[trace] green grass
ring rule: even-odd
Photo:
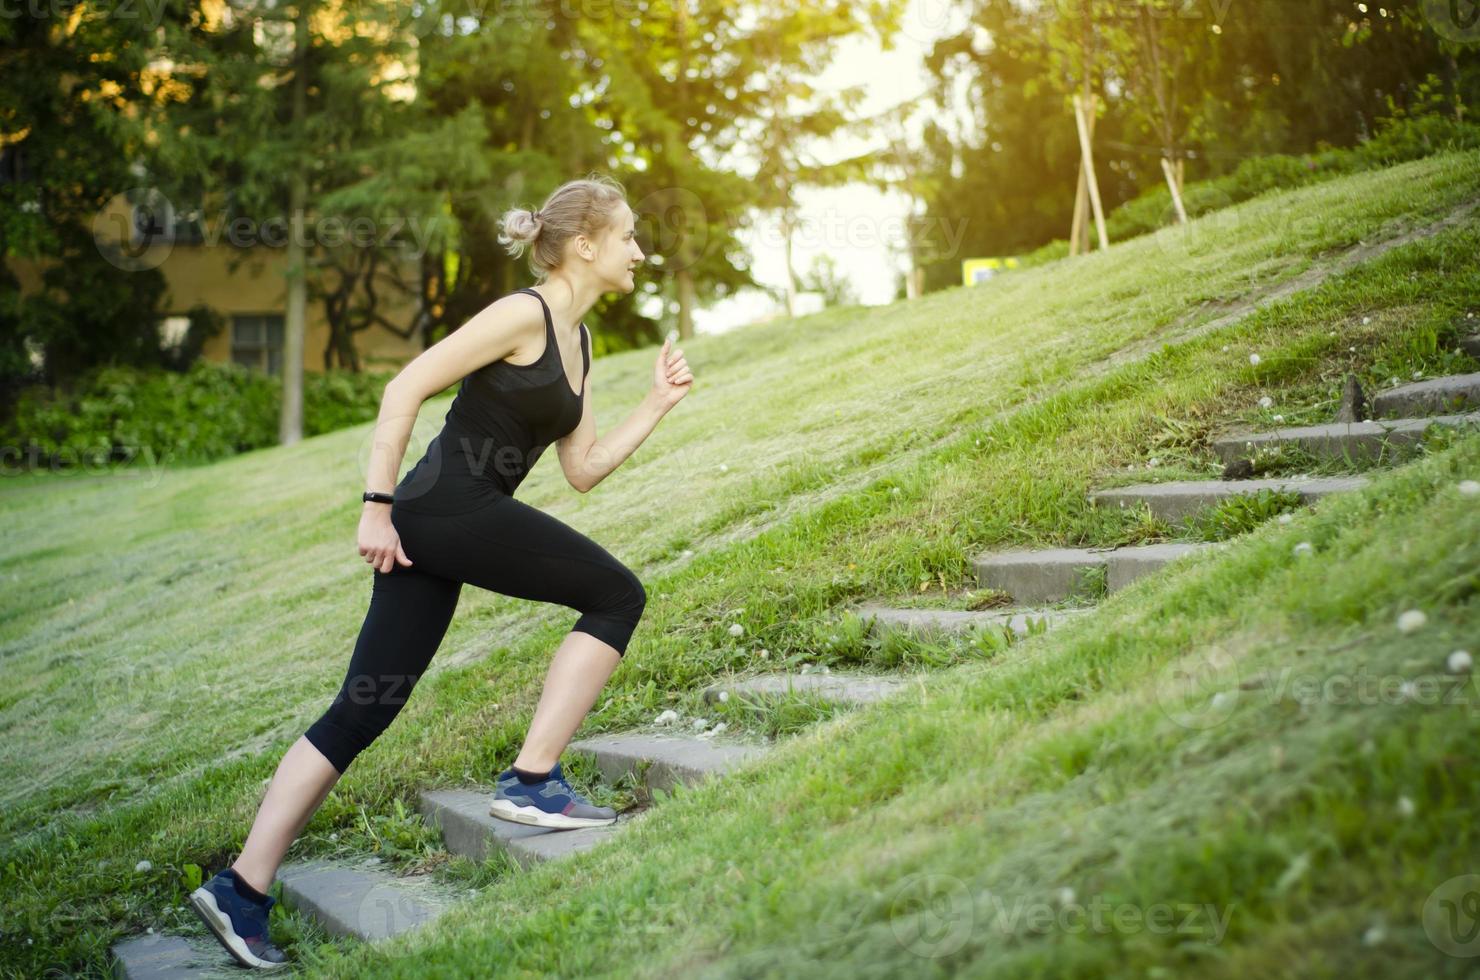
[[[1177,665],[1226,650],[1240,679],[1279,669],[1434,676],[1451,648],[1474,644],[1476,509],[1453,485],[1480,472],[1480,440],[1443,432],[1361,494],[1331,499],[1287,525],[1258,522],[1261,511],[1226,507],[1213,533],[1232,545],[1108,598],[1099,612],[1024,642],[927,643],[869,636],[841,608],[852,599],[903,596],[945,604],[972,585],[970,558],[991,548],[1146,543],[1173,533],[1145,515],[1092,509],[1088,490],[1143,480],[1216,477],[1209,436],[1278,412],[1328,418],[1347,370],[1371,379],[1477,368],[1449,344],[1480,303],[1480,219],[1470,218],[1210,332],[1198,327],[1362,243],[1443,219],[1480,194],[1480,155],[1450,154],[1249,202],[1218,218],[1218,235],[1144,239],[979,288],[953,290],[882,309],[848,308],[686,343],[697,386],[640,450],[589,496],[575,495],[546,460],[519,495],[594,537],[643,576],[651,602],[626,657],[579,734],[643,727],[664,707],[725,719],[741,737],[790,736],[767,761],[715,786],[675,793],[610,847],[530,873],[448,859],[407,808],[419,788],[485,782],[518,751],[552,649],[576,612],[467,590],[440,653],[397,723],[349,770],[289,856],[366,852],[479,889],[478,898],[423,933],[362,953],[287,915],[274,925],[312,974],[345,976],[503,973],[633,975],[957,972],[1091,976],[1111,972],[1438,974],[1459,969],[1425,940],[1416,912],[1435,885],[1472,867],[1474,783],[1456,773],[1475,734],[1474,713],[1449,705],[1311,703],[1244,692],[1221,725],[1186,727],[1164,690]],[[337,689],[369,596],[369,571],[353,548],[367,427],[192,469],[8,478],[0,493],[6,516],[0,642],[11,682],[0,700],[4,970],[32,976],[52,964],[101,972],[110,941],[143,928],[200,930],[182,906],[189,864],[216,869],[238,849],[272,768]],[[764,707],[703,705],[698,690],[718,676],[803,664],[927,672],[917,693],[857,713],[799,699]],[[1231,912],[1219,939],[1146,931],[1003,933],[989,910],[1050,910],[1065,887],[1127,909],[1174,903]],[[602,431],[636,402],[651,371],[651,350],[601,359],[591,380]],[[412,464],[446,412],[446,399],[427,404],[404,467]],[[932,913],[970,911],[964,939],[947,953]],[[1391,621],[1411,604],[1429,612],[1427,630],[1399,638]],[[601,801],[630,802],[633,787],[595,787],[576,759],[572,774]],[[1379,920],[1386,939],[1361,941]]]

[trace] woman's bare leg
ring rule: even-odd
[[[585,632],[571,630],[562,641],[549,667],[540,699],[520,753],[513,764],[521,770],[544,773],[553,768],[621,658],[617,649]]]
[[[251,886],[264,893],[269,890],[284,856],[338,780],[340,774],[305,736],[300,738],[283,757],[268,788],[242,852],[231,867]],[[564,638],[550,665],[539,702],[523,747],[514,764],[525,771],[545,772],[553,768],[621,658],[616,648],[584,632],[572,631]]]
[[[340,774],[307,738],[301,736],[283,757],[269,785],[243,849],[231,867],[250,885],[264,894],[268,891],[285,854],[337,781]]]

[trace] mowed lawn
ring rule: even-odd
[[[426,935],[387,948],[405,975],[484,962],[519,970],[627,974],[797,972],[843,961],[947,971],[963,964],[940,955],[898,961],[897,917],[877,903],[902,874],[939,867],[967,891],[1015,880],[1007,894],[1112,887],[1144,907],[1160,880],[1220,908],[1262,887],[1252,920],[1231,918],[1215,949],[1284,969],[1284,945],[1348,936],[1350,914],[1315,922],[1309,868],[1326,860],[1332,893],[1400,908],[1439,867],[1418,859],[1444,823],[1426,812],[1386,879],[1347,860],[1352,848],[1376,860],[1375,839],[1310,853],[1278,890],[1271,840],[1361,805],[1356,781],[1384,772],[1325,741],[1376,723],[1370,755],[1422,738],[1392,778],[1426,775],[1474,715],[1345,713],[1329,703],[1306,714],[1291,768],[1259,766],[1278,743],[1258,710],[1194,735],[1156,708],[1152,678],[1172,660],[1217,638],[1251,666],[1280,664],[1293,646],[1339,643],[1364,624],[1374,636],[1341,652],[1406,671],[1438,654],[1381,640],[1396,605],[1429,600],[1444,645],[1473,627],[1463,569],[1476,567],[1474,508],[1450,488],[1477,465],[1475,441],[1456,439],[1379,489],[1250,536],[1189,572],[1138,588],[1072,629],[1008,651],[875,642],[834,612],[850,598],[942,595],[969,583],[969,557],[992,546],[1153,541],[1168,531],[1137,515],[1091,511],[1084,491],[1120,481],[1217,474],[1204,440],[1217,426],[1261,419],[1264,393],[1289,417],[1328,418],[1345,369],[1374,381],[1476,367],[1435,342],[1480,301],[1474,261],[1480,230],[1473,211],[1438,232],[1210,333],[1197,329],[1344,254],[1457,215],[1480,194],[1480,154],[1450,154],[1249,202],[1182,232],[1170,230],[1082,259],[882,308],[837,310],[684,343],[696,387],[627,463],[585,497],[566,486],[551,453],[518,494],[589,534],[641,574],[651,598],[643,624],[582,734],[642,726],[666,706],[690,706],[714,674],[810,663],[955,672],[928,681],[921,696],[823,725],[827,711],[799,704],[725,719],[743,737],[807,732],[751,774],[676,800],[610,853],[519,877],[450,868],[494,889]],[[370,572],[354,548],[369,426],[198,468],[6,477],[0,642],[12,679],[0,708],[7,933],[35,940],[5,949],[18,965],[102,964],[108,939],[143,926],[190,928],[180,906],[182,865],[218,862],[239,847],[267,774],[337,689],[369,598]],[[353,766],[302,840],[303,854],[379,846],[418,787],[485,780],[517,751],[553,646],[577,614],[467,589],[438,659],[397,725]],[[1093,936],[1032,941],[1009,957],[981,927],[951,955],[1061,974],[1104,966]],[[591,372],[599,431],[619,421],[650,383],[652,350],[599,359]],[[1116,940],[1147,967],[1189,954],[1145,930]],[[1467,789],[1439,780],[1400,793],[1464,812]],[[330,973],[365,969],[305,934],[298,952]],[[427,404],[403,468],[412,465],[448,409],[447,398]],[[807,926],[844,920],[862,931],[819,952]],[[1301,773],[1333,773],[1330,803],[1296,799]],[[1286,546],[1303,528],[1327,560],[1296,565]],[[1182,850],[1203,816],[1214,821],[1204,864]],[[427,835],[411,828],[396,859],[427,860]],[[1261,852],[1242,882],[1234,858]]]

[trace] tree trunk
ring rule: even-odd
[[[692,270],[686,267],[679,270],[675,275],[676,296],[678,305],[677,324],[680,339],[691,339],[694,335],[693,316],[696,300],[696,290]]]
[[[307,193],[307,183],[301,160],[295,160],[290,190],[290,238],[287,249],[287,295],[282,372],[282,395],[279,438],[281,445],[291,445],[301,440],[303,431],[303,371],[307,302],[304,221]],[[306,115],[306,66],[308,46],[308,12],[306,0],[301,0],[296,14],[295,37],[295,69],[292,109],[292,127],[295,134],[302,132]]]

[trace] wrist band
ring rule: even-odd
[[[394,503],[394,494],[375,491],[365,491],[362,498],[366,502],[374,502],[392,504]]]

